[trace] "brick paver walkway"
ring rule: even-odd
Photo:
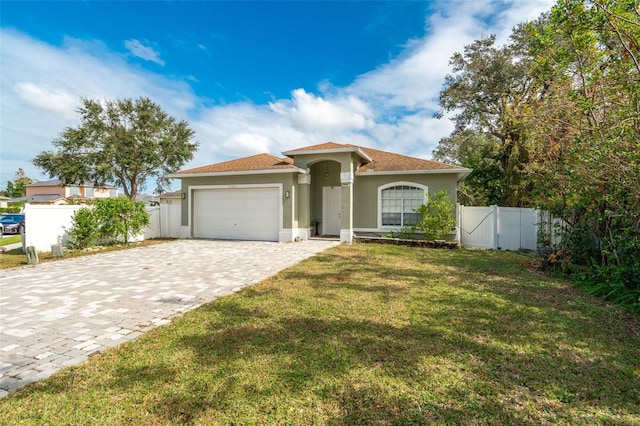
[[[24,385],[46,378],[62,368],[82,362],[95,353],[132,339],[152,328],[168,322],[173,317],[214,299],[237,291],[243,287],[261,281],[279,271],[338,243],[334,241],[310,241],[288,243],[193,240],[179,240],[156,245],[65,260],[16,269],[0,270],[0,398]]]

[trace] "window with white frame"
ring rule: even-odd
[[[427,188],[421,185],[405,183],[394,183],[379,188],[380,210],[380,224],[384,227],[393,227],[410,226],[416,224],[419,220],[419,215],[416,211],[418,207],[426,203]]]
[[[76,185],[71,185],[69,188],[70,195],[77,196],[79,195],[79,187]]]
[[[88,197],[94,197],[94,188],[92,187],[85,187],[85,196]]]

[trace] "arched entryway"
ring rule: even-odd
[[[340,236],[341,224],[342,190],[340,178],[341,166],[340,162],[329,160],[324,160],[313,163],[310,168],[311,174],[310,220],[313,225],[313,237],[316,231],[321,236],[332,237],[336,237]]]

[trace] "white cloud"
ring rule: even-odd
[[[135,39],[131,39],[124,42],[125,47],[135,56],[148,61],[154,62],[164,67],[165,62],[160,59],[159,53],[152,48],[143,44],[139,40]]]
[[[283,151],[328,141],[357,144],[427,158],[440,140],[452,131],[450,120],[433,118],[445,74],[450,71],[448,63],[452,54],[479,37],[495,33],[504,41],[514,25],[523,20],[534,18],[551,6],[552,0],[502,1],[444,2],[434,4],[438,11],[425,19],[425,37],[408,41],[403,53],[386,64],[357,77],[347,87],[335,87],[329,82],[318,82],[317,94],[313,88],[300,88],[292,92],[290,97],[262,105],[247,102],[225,105],[205,106],[210,101],[197,97],[187,82],[145,71],[127,62],[127,58],[109,50],[101,41],[66,38],[62,46],[49,45],[19,32],[1,29],[0,61],[2,65],[0,138],[2,145],[0,186],[11,178],[16,169],[22,166],[30,177],[45,178],[29,163],[37,153],[52,148],[51,142],[66,126],[75,125],[78,119],[70,112],[79,104],[79,98],[132,98],[147,95],[174,117],[188,120],[201,145],[189,167],[265,152],[278,155]],[[134,38],[126,42],[132,54],[163,65],[158,52]]]
[[[297,89],[292,92],[292,100],[281,100],[270,104],[271,109],[277,113],[288,117],[295,128],[308,132],[316,132],[325,130],[341,132],[347,130],[363,130],[367,123],[368,119],[372,114],[367,105],[355,96],[346,96],[335,100],[323,99],[307,92],[303,89]]]
[[[185,111],[191,110],[200,102],[186,83],[168,79],[160,75],[143,71],[128,64],[119,54],[110,52],[104,44],[98,41],[88,41],[66,38],[61,46],[54,46],[37,40],[25,34],[12,30],[0,29],[2,44],[0,51],[1,74],[0,87],[0,150],[0,187],[5,185],[18,167],[24,168],[28,176],[39,179],[48,178],[31,164],[31,160],[41,151],[53,149],[51,143],[66,127],[78,124],[75,110],[80,104],[80,98],[133,98],[146,95],[157,102],[170,114],[177,117],[188,119]]]
[[[77,97],[73,96],[65,91],[52,88],[46,85],[39,85],[29,82],[18,82],[14,87],[16,94],[28,104],[35,107],[49,110],[60,113],[64,116],[70,118],[74,117],[74,110],[77,104]]]

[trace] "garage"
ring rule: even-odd
[[[193,236],[197,238],[278,241],[281,221],[279,187],[246,187],[244,188],[217,188],[197,189],[193,190]]]

